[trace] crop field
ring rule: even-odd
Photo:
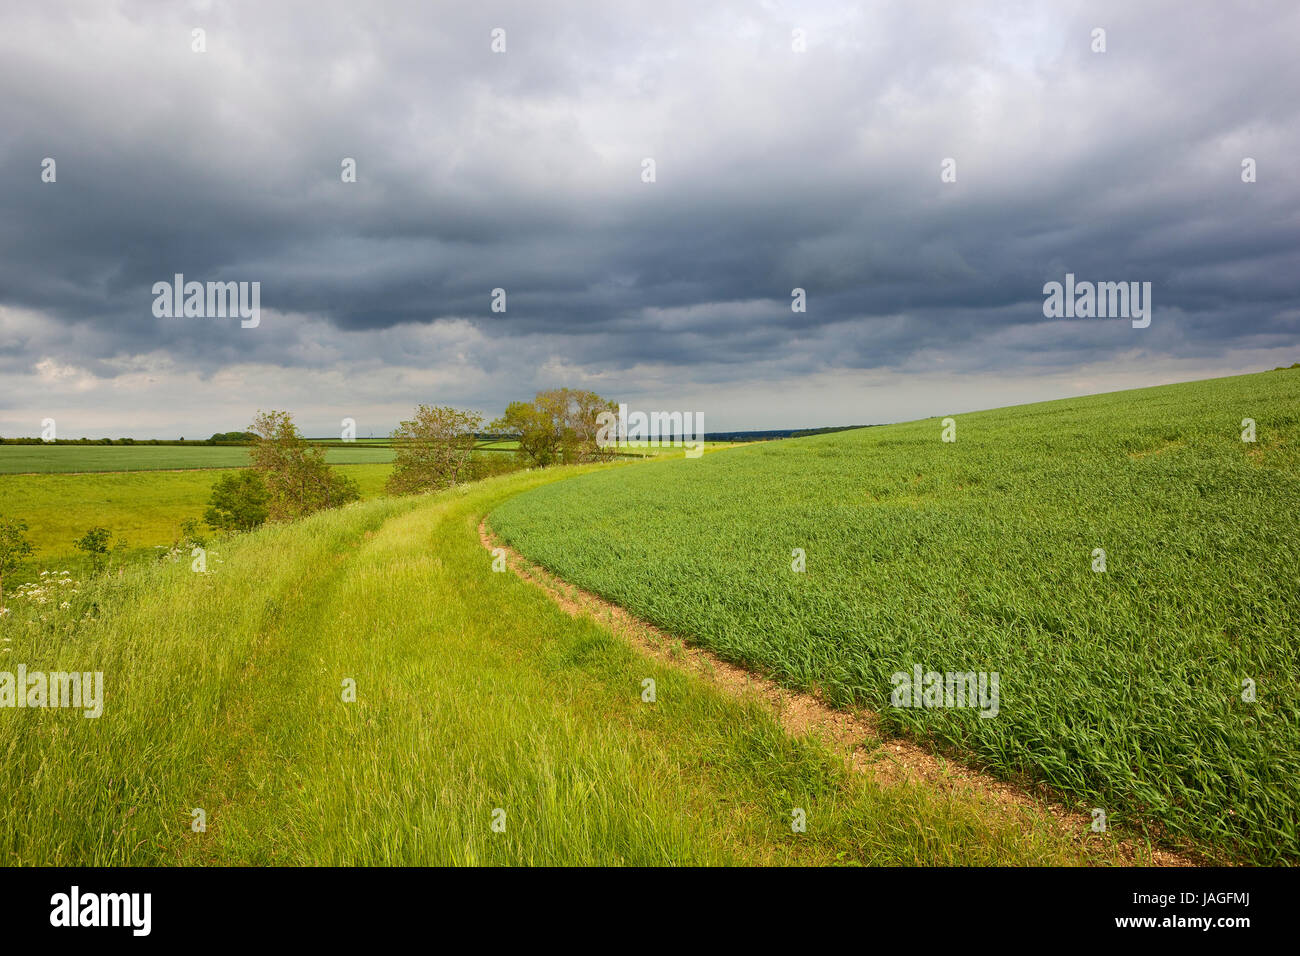
[[[17,602],[2,623],[2,654],[31,670],[103,673],[100,717],[41,707],[11,710],[0,723],[0,862],[20,865],[319,864],[1105,864],[1120,860],[1109,834],[1082,842],[1060,835],[1043,816],[973,794],[957,797],[905,782],[887,786],[847,769],[844,760],[812,737],[791,737],[762,707],[723,695],[691,674],[648,660],[591,618],[573,618],[515,575],[494,573],[476,531],[481,516],[510,497],[590,469],[585,466],[513,473],[440,494],[363,502],[225,540],[202,574],[183,561],[151,561],[58,588],[60,601]],[[609,476],[630,479],[644,464],[606,466]],[[792,807],[806,814],[807,832],[791,832]],[[657,702],[642,700],[645,679],[657,681]]]
[[[695,460],[664,461],[585,475],[506,500],[491,513],[490,525],[514,547],[558,575],[728,659],[843,705],[865,705],[891,727],[1013,780],[1043,782],[1084,813],[1103,812],[1112,826],[1151,827],[1159,838],[1218,857],[1266,864],[1300,860],[1300,371],[1280,371],[952,416],[956,441],[944,441],[940,418],[753,446]],[[1000,681],[997,708],[897,706],[897,678],[927,672],[996,674]],[[1243,441],[1244,418],[1255,421],[1256,441]]]

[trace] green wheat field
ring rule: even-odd
[[[1082,809],[1102,808],[1110,820],[1148,820],[1195,843],[1257,862],[1296,861],[1300,853],[1300,374],[1289,370],[955,416],[956,440],[945,444],[939,419],[755,446],[726,454],[581,477],[511,499],[493,511],[489,522],[510,543],[556,574],[725,657],[799,688],[817,688],[838,704],[870,707],[897,730],[925,738],[1002,776],[1046,782]],[[1001,704],[997,718],[983,719],[976,710],[892,708],[890,676],[920,664],[926,671],[999,672]],[[791,572],[795,548],[806,551],[806,572]],[[1242,441],[1242,420],[1256,421],[1256,442]],[[1094,549],[1105,550],[1105,572],[1094,571]],[[1249,680],[1256,700],[1242,700]]]

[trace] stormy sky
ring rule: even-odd
[[[51,416],[61,436],[197,437],[246,425],[257,408],[288,408],[309,435],[332,435],[351,416],[360,435],[385,433],[418,402],[472,407],[494,417],[510,401],[556,385],[588,388],[638,408],[702,412],[709,430],[887,422],[1041,399],[1272,368],[1300,358],[1300,5],[1280,2],[703,2],[389,3],[50,2],[3,5],[0,39],[0,435],[36,435]],[[1042,286],[1071,272],[1081,281],[1150,281],[1155,310],[1144,330],[1125,319],[1044,319]],[[179,273],[188,281],[260,282],[261,322],[251,329],[228,317],[155,317],[153,286]],[[806,289],[807,312],[791,311],[792,289]],[[491,311],[495,288],[506,290],[506,312]],[[356,160],[356,182],[343,182],[343,159]]]

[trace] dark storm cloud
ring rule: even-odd
[[[796,376],[828,369],[907,369],[943,354],[954,368],[1015,374],[1094,363],[1121,352],[1185,358],[1296,345],[1300,260],[1300,68],[1292,50],[1300,9],[1285,1],[1239,10],[1215,3],[1112,4],[901,3],[864,11],[859,4],[475,4],[308,4],[55,4],[8,12],[0,43],[0,304],[32,316],[0,346],[0,370],[13,375],[44,360],[112,379],[142,355],[208,376],[249,361],[291,369],[452,361],[511,375],[548,353],[603,372],[657,364],[679,368],[681,383],[726,382],[758,367]],[[1043,320],[1041,287],[1071,271],[1081,279],[1152,281],[1156,312],[1150,329],[1134,331],[1127,321]],[[188,279],[261,281],[263,321],[255,331],[208,320],[154,318],[151,286],[180,272]],[[381,332],[443,323],[461,351],[411,355],[414,339]],[[341,158],[356,158],[359,182],[340,183]],[[1259,161],[1259,183],[1240,182],[1244,156]],[[807,289],[808,313],[790,312],[791,288]],[[58,160],[58,183],[39,181],[44,156]],[[492,28],[506,28],[507,53],[489,51]],[[640,182],[641,158],[656,159],[657,183]],[[957,183],[939,182],[944,157],[957,159]],[[508,312],[490,312],[490,292],[507,289]],[[1107,29],[1107,53],[1089,50],[1095,26]],[[207,53],[190,51],[192,28],[206,29]],[[793,28],[807,29],[808,52],[791,51]]]

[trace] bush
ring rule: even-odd
[[[0,518],[0,608],[3,608],[3,582],[4,574],[17,569],[24,558],[31,554],[32,547],[24,535],[28,528],[26,522],[20,519],[8,519]]]
[[[269,492],[261,476],[250,468],[222,474],[214,484],[207,509],[204,514],[204,521],[216,531],[250,531],[265,522],[268,516]]]
[[[99,525],[88,530],[75,544],[77,549],[87,553],[90,557],[96,570],[102,569],[106,563],[109,550],[109,542],[112,536],[112,531]],[[119,541],[119,548],[124,546],[124,542]]]
[[[509,473],[523,469],[527,465],[518,456],[504,453],[484,453],[471,460],[469,471],[469,480],[476,481],[495,476]]]

